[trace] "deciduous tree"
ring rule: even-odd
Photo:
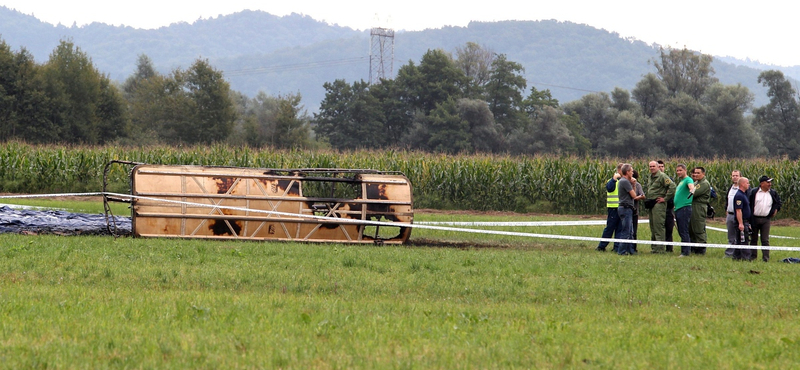
[[[59,129],[60,139],[66,142],[94,144],[102,144],[114,140],[119,136],[125,136],[127,127],[123,101],[115,86],[109,81],[108,77],[99,73],[86,53],[69,41],[62,40],[50,56],[48,61],[43,67],[46,94],[55,109],[50,118]]]
[[[501,54],[496,57],[492,63],[489,79],[486,84],[485,91],[486,99],[497,123],[503,126],[504,130],[508,132],[521,125],[524,118],[523,103],[523,93],[527,85],[527,83],[523,75],[524,69],[519,63],[508,61],[505,55]]]
[[[412,107],[421,111],[427,116],[439,104],[451,99],[457,99],[463,97],[467,79],[463,71],[458,68],[448,54],[441,50],[427,50],[418,67],[412,62],[400,68],[396,81],[404,95],[403,100]]]
[[[477,99],[470,99],[462,98],[457,101],[457,111],[460,117],[468,123],[469,127],[469,135],[472,145],[472,150],[476,152],[500,152],[505,150],[503,143],[502,127],[495,122],[494,118],[485,101]]]
[[[580,119],[580,123],[583,128],[582,134],[591,142],[593,151],[604,137],[613,133],[609,131],[608,125],[616,116],[617,112],[612,106],[612,102],[608,93],[601,92],[584,95],[581,99],[568,103],[564,105],[564,110],[566,114],[576,114]]]
[[[410,128],[413,120],[414,112],[413,108],[403,101],[401,92],[398,85],[395,80],[384,80],[379,84],[374,84],[369,87],[370,94],[378,100],[383,114],[383,135],[385,135],[385,143],[391,146],[397,145]]]
[[[538,90],[534,87],[531,87],[531,90],[528,96],[523,101],[523,110],[531,117],[536,117],[543,108],[549,106],[557,109],[559,105],[559,101],[553,97],[549,89],[542,90]]]
[[[544,106],[538,115],[530,118],[523,126],[514,129],[508,137],[508,152],[515,154],[558,154],[568,152],[574,143],[574,139],[568,129],[560,118],[561,112],[556,108],[548,106]]]
[[[471,151],[472,148],[469,122],[459,114],[456,101],[450,98],[436,107],[427,118],[428,122],[427,126],[430,134],[427,144],[427,149],[438,152],[454,153]]]
[[[290,95],[279,96],[279,103],[274,127],[274,133],[270,143],[272,147],[281,148],[305,148],[309,146],[310,142],[309,136],[310,132],[308,123],[309,119],[301,104],[301,94],[288,94]]]
[[[211,143],[225,140],[232,131],[236,118],[236,112],[230,97],[230,87],[228,82],[224,80],[222,73],[214,68],[205,59],[198,59],[188,70],[182,73],[183,88],[191,102],[190,120],[187,124],[188,128],[185,132],[184,140],[190,143]]]
[[[761,137],[753,128],[751,121],[745,115],[752,105],[753,95],[747,88],[739,84],[727,86],[717,83],[708,88],[703,99],[707,108],[705,122],[708,128],[709,137],[706,149],[702,155],[709,156],[744,157],[750,157],[766,153]]]
[[[775,70],[761,72],[757,81],[767,87],[770,101],[767,105],[754,109],[754,125],[762,134],[763,142],[771,155],[785,155],[793,159],[800,158],[800,104],[798,92],[784,76],[782,72]]]
[[[654,64],[658,72],[658,76],[664,83],[670,95],[674,97],[681,93],[684,93],[695,99],[699,99],[703,94],[707,88],[718,81],[713,75],[715,72],[711,64],[714,58],[709,55],[694,52],[684,48],[680,50],[669,48],[660,48],[660,62],[655,60]]]
[[[464,94],[468,98],[476,99],[482,96],[484,86],[489,81],[491,66],[495,58],[495,54],[492,50],[474,42],[468,42],[462,47],[456,47],[456,54],[455,65],[462,70],[464,74],[469,80]]]
[[[319,113],[314,114],[315,126],[314,130],[319,137],[327,139],[331,146],[338,149],[375,148],[383,146],[387,141],[383,124],[385,117],[382,112],[380,103],[369,91],[369,84],[362,80],[349,85],[343,80],[337,80],[332,83],[325,83],[326,96],[321,105]]]
[[[706,107],[693,97],[682,92],[677,95],[669,98],[665,101],[662,112],[658,114],[655,120],[658,130],[657,142],[665,154],[669,156],[702,156],[707,149],[708,128],[705,124]]]
[[[652,119],[667,97],[668,93],[666,85],[653,73],[648,73],[643,79],[638,82],[632,92],[633,100],[637,102],[641,108],[643,114]]]

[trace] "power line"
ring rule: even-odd
[[[288,72],[315,68],[339,66],[356,64],[370,60],[369,56],[353,58],[321,61],[271,66],[223,71],[225,77],[237,77],[251,75],[271,73],[282,72]],[[592,93],[600,93],[600,91],[591,90],[552,84],[536,82],[529,82],[530,85],[538,85],[570,90]],[[393,62],[396,59],[392,58]]]
[[[565,89],[593,93],[600,93],[600,91],[598,91],[583,89],[571,87],[557,85],[544,83],[534,82],[529,82],[530,85],[538,85],[547,86]]]
[[[223,72],[226,77],[233,77],[268,73],[292,71],[317,68],[347,65],[357,64],[369,60],[369,57],[361,57],[335,60],[319,61],[283,65],[279,65],[263,67],[244,69],[231,70]]]

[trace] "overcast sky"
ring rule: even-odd
[[[144,28],[156,28],[178,22],[189,22],[234,13],[247,9],[264,11],[279,16],[295,13],[308,15],[318,20],[362,30],[377,26],[405,30],[418,30],[448,26],[465,26],[471,21],[528,20],[553,19],[585,24],[651,43],[680,48],[687,47],[707,54],[757,60],[763,63],[787,66],[800,65],[800,52],[797,48],[800,31],[800,15],[789,1],[766,0],[758,1],[725,1],[683,0],[661,1],[623,0],[533,0],[447,1],[415,0],[393,1],[319,0],[257,1],[249,0],[194,1],[146,0],[131,1],[91,0],[0,0],[0,4],[50,23],[79,26],[95,22]]]

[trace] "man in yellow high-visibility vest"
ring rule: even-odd
[[[619,163],[613,176],[606,184],[607,200],[607,222],[602,234],[602,238],[611,238],[618,233],[621,226],[618,213],[619,201],[618,186],[617,182],[622,176],[620,170],[623,164]],[[605,251],[609,243],[606,241],[601,241],[595,249],[599,251]],[[616,242],[612,250],[617,251]]]

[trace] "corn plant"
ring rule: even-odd
[[[176,148],[163,146],[135,148],[68,146],[36,146],[10,141],[0,149],[0,191],[20,193],[71,192],[99,191],[102,186],[103,169],[108,160],[119,160],[156,164],[233,166],[271,168],[362,168],[402,172],[412,181],[415,208],[429,208],[540,212],[568,214],[602,214],[605,210],[605,184],[612,175],[618,162],[628,162],[641,172],[640,180],[645,188],[649,179],[647,164],[650,159],[640,158],[626,159],[542,156],[518,156],[482,154],[468,155],[436,154],[402,150],[348,152],[256,149],[221,145],[185,147]],[[716,207],[721,207],[730,182],[730,171],[739,169],[756,187],[758,176],[767,175],[774,178],[773,187],[780,195],[784,204],[780,217],[800,218],[800,208],[796,201],[800,195],[800,164],[787,159],[725,159],[667,158],[669,175],[674,176],[674,165],[684,162],[689,168],[699,165],[706,168],[708,181],[718,190],[719,198],[712,203]],[[109,172],[110,187],[118,191],[127,189],[129,168],[114,165]]]

